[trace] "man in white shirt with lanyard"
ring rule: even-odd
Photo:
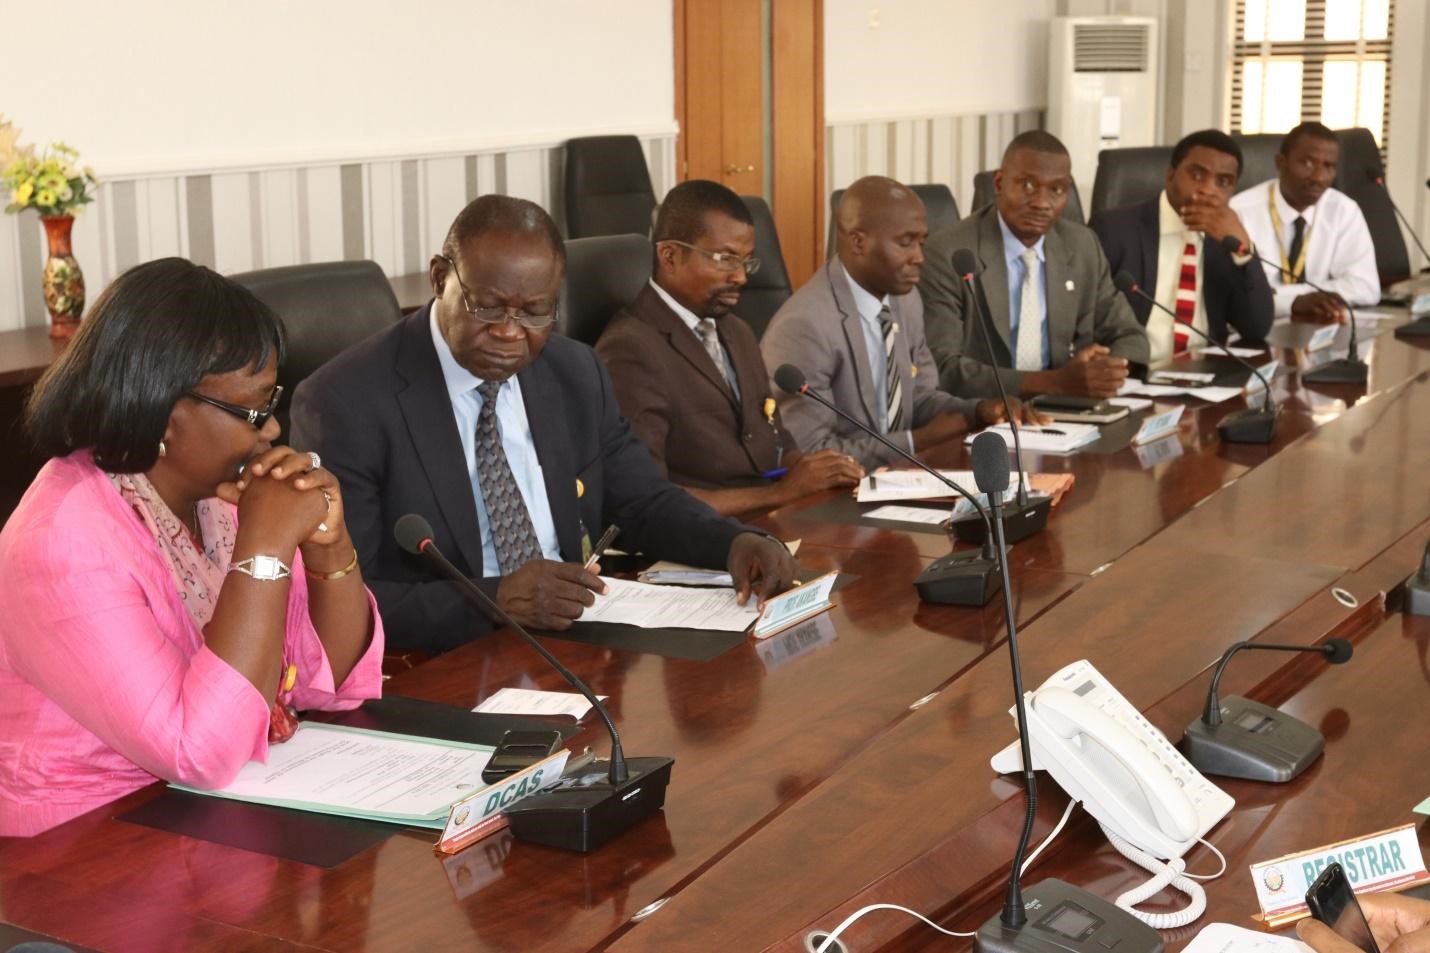
[[[1273,293],[1276,318],[1320,325],[1345,321],[1346,306],[1374,305],[1381,295],[1373,243],[1363,214],[1357,202],[1333,187],[1339,158],[1339,143],[1331,129],[1318,122],[1304,122],[1287,133],[1275,158],[1278,178],[1255,185],[1235,196],[1230,204],[1242,220],[1261,256],[1282,266],[1262,263]],[[1326,290],[1317,292],[1306,280]]]

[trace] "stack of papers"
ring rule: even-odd
[[[733,587],[733,580],[728,571],[704,569],[672,561],[658,561],[637,576],[639,581],[655,585],[667,585]],[[791,555],[797,554],[801,541],[797,539],[783,542]]]
[[[1061,422],[1054,426],[1019,426],[1018,432],[1023,450],[1032,452],[1055,453],[1069,453],[1096,441],[1100,434],[1100,428],[1095,425]],[[987,432],[1000,433],[1012,452],[1014,446],[1011,429],[1004,423],[987,428]],[[971,444],[975,435],[970,435],[965,442]],[[1010,481],[1010,490],[1017,485]]]
[[[738,605],[734,588],[686,588],[654,585],[601,576],[608,589],[606,593],[596,595],[594,604],[584,609],[578,621],[627,624],[645,628],[666,628],[671,627],[738,632],[746,630],[759,614],[755,598],[750,598],[745,606]]]
[[[499,690],[479,704],[473,711],[483,713],[552,716],[568,716],[580,721],[593,707],[581,693],[553,692],[509,687]],[[604,702],[608,696],[596,696]]]
[[[1212,403],[1218,403],[1235,398],[1244,393],[1252,393],[1264,389],[1259,377],[1252,373],[1243,389],[1234,387],[1166,385],[1154,383],[1146,383],[1129,378],[1119,391],[1119,396],[1167,397],[1178,396],[1190,396]],[[1279,361],[1271,361],[1256,369],[1268,380],[1272,380],[1279,366]],[[1180,379],[1199,379],[1204,376],[1195,372],[1186,372],[1173,375]]]
[[[858,484],[856,499],[859,503],[904,501],[927,499],[945,499],[955,496],[954,491],[927,472],[915,469],[883,470],[865,477]],[[972,470],[941,470],[937,472],[977,497],[976,484]],[[1020,475],[1010,473],[1010,490],[1016,489]],[[1020,428],[1020,433],[1026,433],[1029,428]]]

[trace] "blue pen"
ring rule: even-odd
[[[761,474],[761,477],[772,480],[778,480],[788,473],[789,469],[785,467],[778,468],[766,471]]]

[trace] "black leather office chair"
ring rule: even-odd
[[[1173,148],[1169,146],[1152,146],[1102,150],[1099,154],[1090,211],[1090,217],[1107,208],[1114,208],[1147,200],[1157,195],[1163,188]]]
[[[909,185],[925,206],[928,228],[931,234],[948,225],[959,221],[961,216],[956,200],[948,186],[940,183],[927,183]],[[844,189],[837,189],[832,192],[830,198],[829,224],[827,234],[826,260],[833,258],[836,248],[837,224],[837,211]]]
[[[993,203],[995,198],[993,180],[994,170],[985,170],[975,174],[974,181],[973,206],[975,211]],[[1086,225],[1086,220],[1076,183],[1073,182],[1062,218],[1080,225]]]
[[[287,339],[287,354],[277,380],[285,389],[275,415],[286,435],[289,422],[289,407],[295,387],[315,370],[349,346],[389,326],[402,318],[401,310],[384,271],[374,262],[365,260],[316,263],[272,268],[231,275],[232,279],[247,288],[272,309],[284,323]]]
[[[1237,187],[1237,192],[1246,189],[1276,177],[1275,157],[1279,151],[1284,134],[1233,134],[1233,138],[1241,148],[1243,156],[1242,167]]]
[[[756,244],[754,254],[761,262],[760,269],[750,277],[741,292],[739,304],[736,311],[753,329],[757,338],[761,336],[779,307],[791,296],[793,290],[770,209],[762,197],[755,196],[741,196],[754,221]]]
[[[1381,284],[1387,286],[1410,275],[1411,268],[1408,250],[1389,196],[1384,187],[1375,179],[1384,172],[1379,150],[1373,135],[1368,129],[1358,127],[1335,131],[1340,144],[1340,159],[1336,187],[1356,201],[1364,214],[1372,238]]]
[[[559,328],[566,336],[593,346],[615,313],[635,298],[652,276],[653,246],[645,234],[623,234],[566,240],[567,265],[560,300]]]
[[[650,235],[651,217],[656,203],[650,176],[639,140],[632,135],[575,138],[565,143],[564,202],[567,235],[571,238],[627,234]]]

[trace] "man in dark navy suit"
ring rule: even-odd
[[[394,543],[391,529],[400,516],[415,511],[432,521],[435,543],[519,622],[540,629],[566,629],[605,585],[581,563],[606,524],[620,525],[622,548],[710,568],[727,567],[741,592],[769,595],[791,584],[796,566],[785,548],[767,535],[719,515],[662,477],[650,455],[622,418],[608,377],[591,348],[552,333],[565,264],[564,245],[550,216],[534,203],[503,196],[482,196],[460,212],[428,270],[435,299],[425,308],[338,356],[298,386],[292,409],[293,439],[317,450],[343,485],[347,522],[387,628],[389,646],[444,651],[491,627],[473,619],[456,586],[438,579]]]
[[[1246,341],[1259,341],[1268,333],[1273,321],[1273,299],[1263,270],[1251,255],[1252,242],[1229,200],[1236,190],[1242,163],[1241,149],[1230,136],[1217,130],[1204,130],[1187,135],[1174,147],[1163,190],[1152,200],[1095,213],[1089,224],[1101,241],[1113,274],[1126,270],[1144,291],[1176,314],[1176,320],[1137,295],[1128,295],[1134,314],[1147,330],[1151,362],[1162,361],[1204,342],[1178,326],[1188,323],[1222,343],[1234,327]],[[1221,243],[1229,236],[1237,238],[1243,251],[1234,255]]]

